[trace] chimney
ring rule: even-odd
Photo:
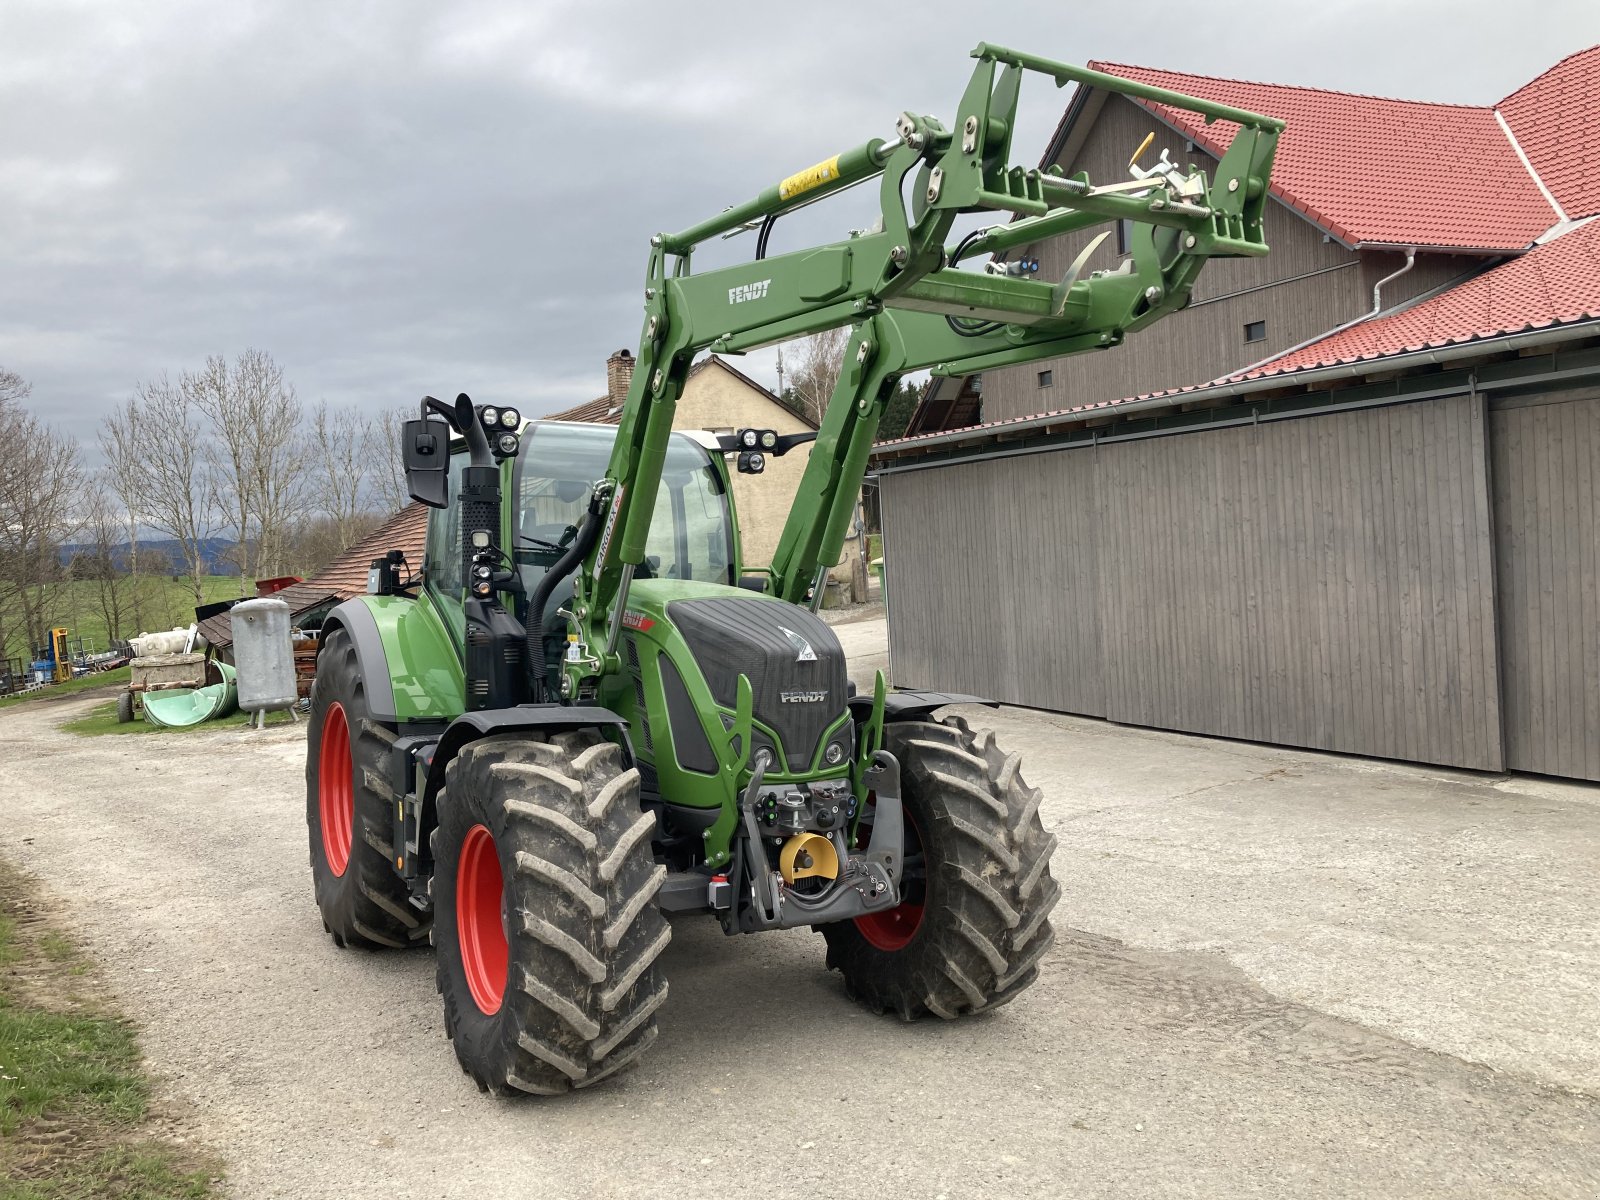
[[[612,354],[607,361],[607,394],[610,410],[615,411],[621,408],[624,404],[631,381],[635,360],[630,351],[624,348]]]

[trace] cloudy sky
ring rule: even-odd
[[[902,108],[949,117],[967,80],[971,45],[984,39],[1079,63],[1092,58],[1440,101],[1491,103],[1571,51],[1600,41],[1600,7],[1591,0],[1341,0],[1196,3],[806,3],[504,3],[0,0],[0,363],[32,380],[37,409],[84,434],[140,380],[255,345],[275,355],[305,398],[372,408],[458,390],[541,414],[600,394],[606,354],[636,341],[648,235],[689,225],[834,152],[887,133]],[[1030,80],[1017,155],[1031,166],[1063,107],[1066,93]],[[843,235],[860,212],[823,207],[778,228],[773,251]],[[721,255],[752,253],[748,237],[717,248]],[[770,384],[770,353],[746,365]]]

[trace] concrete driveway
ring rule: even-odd
[[[729,940],[710,923],[679,919],[665,960],[672,991],[658,1043],[639,1070],[557,1102],[501,1102],[481,1096],[459,1072],[443,1033],[430,955],[338,952],[324,936],[309,893],[299,731],[223,731],[177,739],[71,738],[54,727],[89,701],[0,712],[13,763],[0,848],[52,888],[108,970],[171,1093],[228,1159],[238,1197],[652,1196],[725,1192],[745,1196],[1510,1196],[1591,1198],[1600,1192],[1600,887],[1600,795],[1592,788],[1471,776],[1130,729],[1019,710],[977,710],[1045,791],[1044,821],[1061,839],[1052,869],[1066,889],[1041,982],[1009,1007],[979,1019],[909,1026],[853,1008],[808,931]],[[838,626],[859,680],[882,662],[882,619]]]

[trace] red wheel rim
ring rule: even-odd
[[[498,1012],[502,1004],[508,967],[509,949],[503,917],[503,877],[493,837],[481,823],[468,831],[460,852],[456,902],[458,935],[465,978],[476,1005],[487,1016]]]
[[[329,707],[323,723],[318,766],[318,809],[323,850],[329,868],[336,877],[343,877],[348,865],[352,846],[354,816],[353,809],[353,772],[347,719],[342,705],[336,702]]]
[[[893,909],[856,918],[855,925],[865,940],[876,949],[886,952],[895,952],[901,950],[911,942],[923,922],[924,905],[920,904],[905,903]]]
[[[854,918],[854,923],[858,931],[869,944],[880,951],[892,953],[902,950],[911,942],[922,925],[925,905],[920,900],[914,901],[908,900],[895,908]],[[920,835],[908,813],[903,810],[903,821],[908,836],[907,843],[902,852],[902,860],[913,852],[913,843],[918,851],[922,849]]]

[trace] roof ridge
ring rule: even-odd
[[[1495,106],[1487,104],[1474,104],[1424,100],[1353,91],[1307,84],[1296,84],[1247,79],[1129,63],[1115,63],[1103,60],[1093,60],[1088,64],[1090,68],[1114,75],[1117,68],[1184,76],[1214,83],[1237,84],[1252,87],[1278,88],[1291,91],[1306,92],[1427,107],[1431,108],[1491,111]]]
[[[1600,51],[1600,43],[1572,52],[1537,74],[1503,97],[1493,106],[1497,111],[1521,94],[1574,59]]]

